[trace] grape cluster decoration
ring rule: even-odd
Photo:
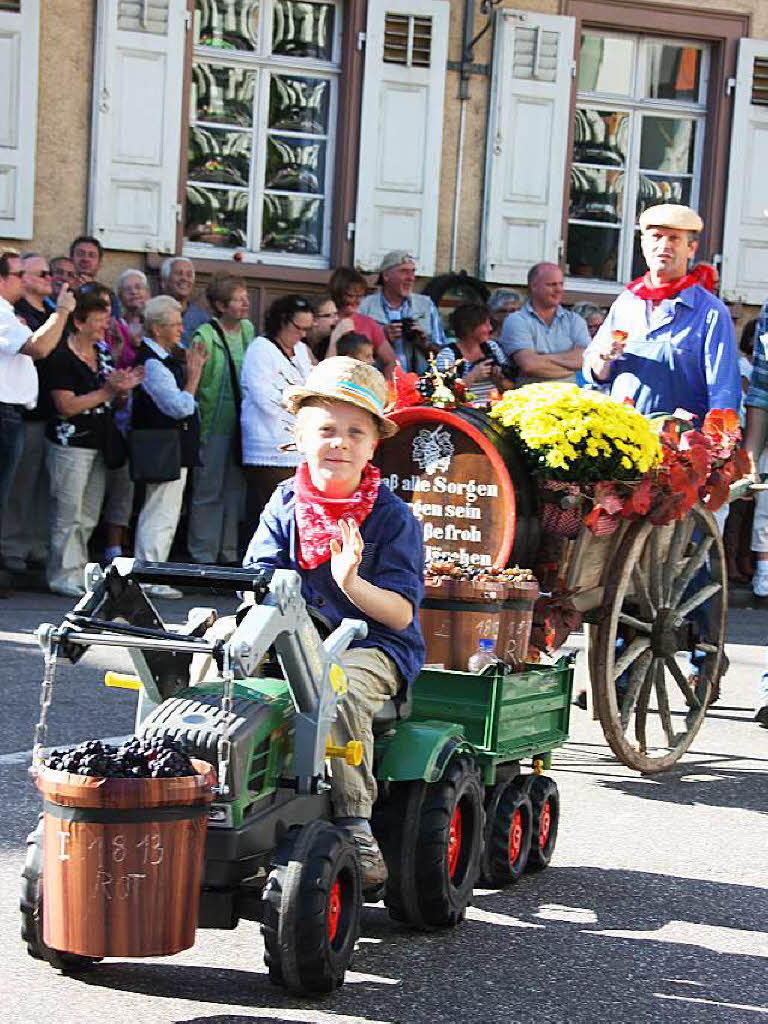
[[[45,766],[53,770],[69,772],[80,776],[130,779],[143,778],[171,778],[195,776],[197,772],[188,755],[184,744],[167,736],[144,738],[132,737],[118,747],[99,740],[87,740],[71,748],[52,750],[44,762]]]

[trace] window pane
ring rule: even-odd
[[[684,47],[661,43],[648,43],[648,94],[649,98],[699,102],[702,50],[692,47]]]
[[[571,174],[570,217],[576,219],[617,223],[621,220],[624,184],[624,173],[619,171],[588,168],[573,166]]]
[[[257,48],[258,36],[259,0],[196,0],[196,45],[207,46],[225,50],[253,50]]]
[[[577,162],[616,166],[622,166],[626,157],[629,115],[625,112],[618,112],[586,108],[582,108],[575,111],[574,144],[573,159]]]
[[[323,201],[317,198],[309,199],[278,196],[267,194],[264,198],[262,234],[262,249],[289,253],[310,254],[320,254],[322,247],[323,209]]]
[[[193,66],[192,97],[193,119],[198,122],[205,121],[250,126],[252,122],[254,93],[256,77],[255,72],[241,68],[230,68],[199,62]]]
[[[248,191],[209,188],[196,185],[187,185],[185,237],[189,241],[223,247],[237,247],[246,245],[248,198]]]
[[[642,123],[640,166],[643,170],[667,172],[673,174],[688,174],[693,172],[695,135],[695,121],[688,119],[676,119],[664,117],[645,116]]]
[[[327,134],[328,118],[330,94],[330,82],[326,79],[307,78],[289,75],[272,74],[271,79],[268,128],[275,130],[293,131],[311,134]]]
[[[640,174],[639,187],[636,206],[636,212],[637,218],[647,207],[663,203],[690,205],[693,179],[689,177],[678,178],[656,175],[651,176]]]
[[[600,92],[627,95],[632,92],[634,60],[634,41],[629,38],[622,39],[599,36],[586,33],[581,38],[578,91]]]
[[[0,11],[19,13],[21,9],[21,0],[0,0]]]
[[[251,132],[229,131],[222,129],[205,129],[193,126],[190,130],[188,166],[188,179],[198,182],[215,182],[230,185],[248,186],[249,182],[251,159]]]
[[[325,178],[325,143],[272,135],[267,140],[267,166],[265,184],[267,189],[305,193],[322,194],[324,190]]]
[[[618,251],[620,231],[613,228],[569,224],[568,233],[567,263],[569,276],[600,279],[615,281],[617,277]]]
[[[272,53],[282,55],[312,58],[331,61],[333,54],[334,5],[304,2],[297,0],[274,0]]]

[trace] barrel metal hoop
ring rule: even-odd
[[[189,820],[208,817],[208,805],[172,806],[168,807],[110,808],[88,808],[63,806],[45,799],[44,804],[44,814],[66,821],[93,824],[148,824],[169,821]]]

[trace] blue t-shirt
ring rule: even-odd
[[[365,545],[358,573],[360,577],[380,588],[398,593],[411,603],[414,615],[410,626],[398,632],[367,616],[346,598],[333,579],[329,560],[312,570],[304,570],[299,566],[294,481],[293,477],[278,486],[264,510],[243,562],[245,567],[264,566],[298,571],[302,579],[302,595],[307,604],[320,612],[335,629],[345,617],[365,620],[368,625],[368,637],[353,642],[352,647],[372,647],[380,650],[394,661],[405,682],[411,685],[425,661],[425,648],[420,627],[419,610],[423,593],[424,556],[421,525],[405,503],[381,484],[372,510],[359,529]]]

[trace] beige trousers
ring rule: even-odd
[[[360,740],[363,745],[363,761],[359,767],[348,766],[341,758],[331,759],[331,795],[335,817],[361,817],[369,819],[377,794],[377,786],[373,771],[373,742],[372,721],[375,714],[387,701],[396,695],[401,685],[399,673],[393,661],[377,648],[358,647],[346,652],[343,659],[343,666],[347,675],[347,694],[338,702],[337,719],[331,730],[333,745],[345,746],[349,740]]]

